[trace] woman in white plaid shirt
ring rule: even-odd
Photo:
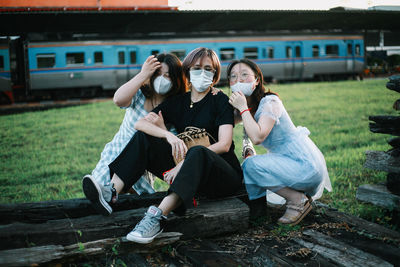
[[[140,72],[129,81],[123,85],[115,92],[114,99],[115,104],[120,107],[126,109],[125,116],[119,130],[114,137],[111,142],[107,143],[96,166],[91,175],[86,175],[83,179],[83,190],[87,198],[90,199],[90,189],[85,186],[85,181],[91,180],[93,184],[100,185],[101,188],[110,186],[110,173],[108,165],[121,153],[136,131],[134,127],[135,123],[141,118],[146,116],[152,110],[165,99],[172,95],[181,94],[186,92],[186,83],[182,69],[182,64],[178,58],[172,54],[160,54],[156,57],[150,55],[144,63]],[[145,192],[150,193],[154,191],[143,175],[133,187],[138,194]],[[158,119],[160,126],[165,127],[164,122]],[[116,197],[111,196],[111,202],[116,202]],[[102,196],[108,198],[108,196]]]

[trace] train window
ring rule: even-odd
[[[151,53],[151,55],[157,56],[159,54],[159,50],[152,50]]]
[[[4,57],[2,56],[0,56],[0,70],[4,70]]]
[[[360,54],[361,56],[361,49],[359,44],[358,43],[355,47],[355,55],[359,56]]]
[[[221,60],[233,60],[235,57],[235,52],[234,48],[221,48],[220,51],[220,56]]]
[[[301,47],[299,46],[295,46],[295,52],[294,57],[301,57]]]
[[[66,55],[66,59],[67,65],[80,64],[84,64],[84,53],[82,52],[78,52],[80,53],[67,53]]]
[[[288,46],[286,48],[286,56],[287,58],[291,58],[292,56],[292,47]]]
[[[274,47],[268,47],[267,50],[267,57],[270,58],[274,58]]]
[[[352,44],[350,43],[348,44],[347,45],[347,55],[352,55],[353,53]]]
[[[123,51],[119,51],[118,54],[118,64],[125,64],[125,52]]]
[[[244,58],[253,59],[258,59],[258,48],[256,47],[247,47],[249,48],[244,48],[243,55],[244,53]]]
[[[175,55],[181,60],[183,60],[186,54],[185,50],[171,50],[170,53]]]
[[[37,68],[53,68],[55,65],[55,54],[39,54],[37,55],[36,56],[37,64]]]
[[[103,52],[94,52],[94,63],[97,64],[103,64]]]
[[[130,51],[130,62],[131,64],[135,64],[137,59],[136,58],[136,51]]]
[[[338,45],[326,45],[326,56],[336,56],[340,55],[338,53]]]
[[[318,45],[314,45],[313,47],[312,45],[312,56],[315,57],[319,57],[319,47]]]

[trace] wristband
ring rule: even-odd
[[[244,112],[249,111],[250,113],[251,108],[247,108],[249,109],[246,109],[240,112],[240,114],[241,116]]]

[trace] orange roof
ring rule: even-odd
[[[168,6],[168,0],[56,0],[58,1],[50,0],[0,0],[0,11],[33,11],[37,10],[41,11],[48,10],[115,10],[126,10],[149,9],[175,9],[177,8]]]

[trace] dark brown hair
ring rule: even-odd
[[[237,64],[242,63],[246,65],[251,68],[255,75],[255,78],[259,81],[250,98],[249,108],[251,108],[251,112],[254,116],[258,108],[260,102],[263,97],[267,95],[275,95],[279,97],[280,96],[276,93],[269,90],[266,92],[264,85],[264,80],[263,75],[260,68],[259,68],[257,64],[250,60],[245,58],[238,60],[233,60],[230,64],[227,69],[227,75],[229,83],[230,81],[230,74],[233,67]]]
[[[183,70],[185,75],[187,79],[187,81],[190,81],[190,69],[196,62],[199,59],[207,56],[211,59],[213,68],[215,69],[215,71],[213,79],[213,85],[214,85],[219,82],[221,71],[221,65],[218,57],[216,53],[212,49],[201,47],[200,47],[191,51],[185,58],[183,62]]]
[[[165,53],[157,55],[157,60],[161,63],[165,63],[168,67],[168,71],[169,75],[172,85],[171,90],[164,96],[168,97],[173,95],[185,93],[187,91],[186,80],[184,76],[183,71],[182,64],[178,57],[173,54]],[[143,85],[141,89],[146,98],[151,98],[155,94],[154,85],[154,80],[161,74],[161,70],[159,69],[154,72],[150,78],[150,83]]]

